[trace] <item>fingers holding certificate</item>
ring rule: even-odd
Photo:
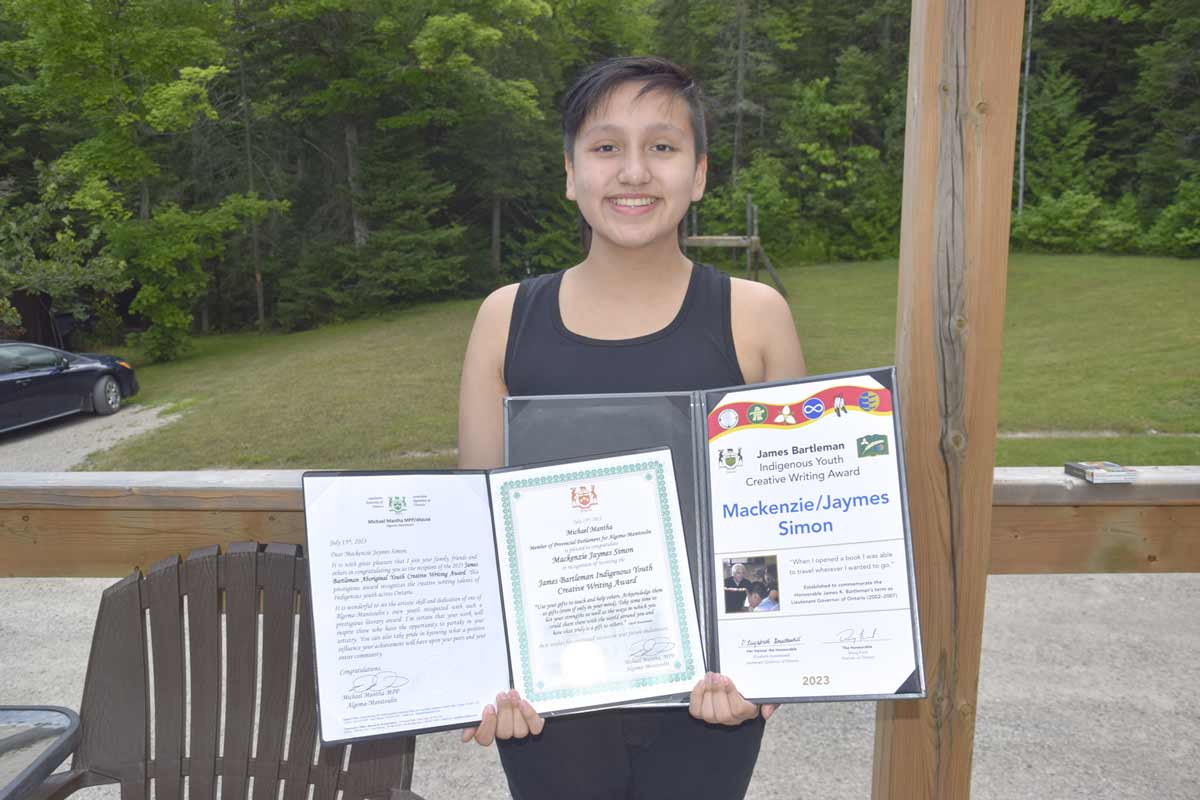
[[[705,670],[669,449],[572,464],[522,469],[517,473],[497,472],[491,479],[492,503],[497,512],[497,542],[515,687],[542,713],[687,694]]]

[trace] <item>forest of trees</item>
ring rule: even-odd
[[[86,319],[100,337],[136,329],[145,353],[162,360],[179,354],[193,331],[304,328],[421,299],[476,293],[525,274],[562,268],[580,259],[575,210],[564,198],[558,101],[583,66],[612,54],[658,53],[693,68],[708,95],[712,117],[709,193],[698,209],[702,233],[733,233],[744,228],[744,193],[754,194],[766,247],[787,263],[886,257],[897,252],[910,0],[173,0],[4,0],[0,5],[0,336],[22,326],[8,298],[18,291]],[[1013,244],[1028,250],[1200,256],[1200,4],[1196,0],[1032,0],[1014,190]]]

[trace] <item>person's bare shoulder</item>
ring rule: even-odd
[[[733,335],[746,382],[755,382],[800,377],[806,374],[803,355],[790,307],[785,298],[769,285],[738,278],[731,278],[731,311]]]
[[[519,284],[514,283],[499,288],[491,292],[481,304],[477,312],[471,335],[471,346],[494,355],[498,352],[502,357],[505,350],[512,313]]]
[[[459,408],[459,466],[466,468],[493,467],[502,464],[502,399],[507,392],[504,380],[504,362],[511,316],[517,289],[517,283],[495,290],[480,305],[465,353],[460,383]]]
[[[735,313],[740,310],[747,314],[756,314],[767,313],[773,317],[786,316],[790,323],[791,312],[787,302],[775,288],[767,284],[731,276],[731,300]]]
[[[506,331],[509,323],[519,284],[512,283],[494,290],[485,298],[477,313],[476,322],[477,326],[481,322],[488,325],[502,324]]]

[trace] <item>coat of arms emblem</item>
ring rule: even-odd
[[[743,462],[741,448],[730,448],[728,449],[720,449],[718,455],[718,464],[721,469],[732,472],[741,466]]]
[[[571,501],[572,507],[586,511],[598,503],[598,498],[594,484],[591,487],[583,486],[571,489]]]
[[[391,511],[395,513],[403,513],[407,507],[407,502],[405,497],[401,496],[389,496],[389,506]]]

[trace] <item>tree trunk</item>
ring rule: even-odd
[[[344,137],[346,153],[347,179],[350,192],[349,205],[352,223],[354,244],[357,249],[365,246],[369,238],[369,232],[366,221],[358,205],[358,200],[360,189],[359,183],[358,140],[358,131],[356,123],[347,119],[344,123]]]
[[[491,268],[494,274],[499,276],[501,271],[501,226],[502,204],[501,198],[498,194],[493,196],[491,244]]]
[[[735,89],[735,121],[731,176],[731,181],[735,184],[740,163],[741,149],[743,138],[743,117],[746,50],[746,0],[739,0],[737,7],[737,32],[738,40]]]
[[[256,194],[252,143],[250,109],[248,99],[244,61],[244,41],[241,37],[244,33],[241,16],[242,6],[240,0],[235,0],[234,7],[238,28],[239,41],[238,46],[238,66],[243,117],[244,143],[248,194],[252,195]],[[260,254],[258,222],[256,217],[251,224],[251,232],[252,254],[255,282],[257,321],[260,333],[265,331],[265,315]]]
[[[1028,110],[1028,97],[1030,68],[1035,0],[1028,0],[1029,4],[1026,35],[1027,39],[1024,68],[1023,72],[1021,122],[1019,140],[1017,205],[1016,213],[1019,217],[1023,210],[1025,163],[1026,126]]]

